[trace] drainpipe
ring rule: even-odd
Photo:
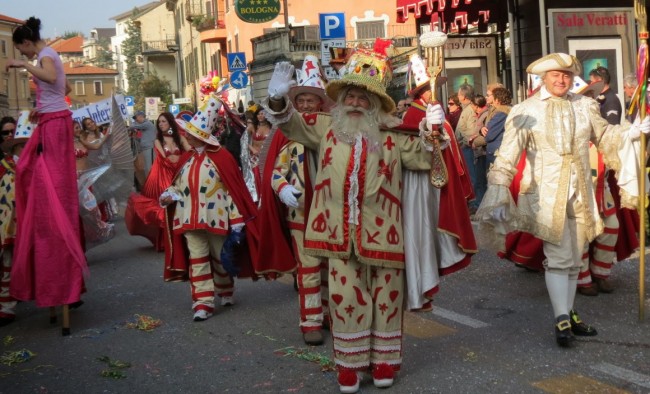
[[[540,27],[542,48],[542,57],[548,54],[547,32],[546,23],[546,15],[545,0],[539,0]]]
[[[519,67],[517,60],[518,47],[519,43],[515,38],[516,37],[515,30],[518,30],[519,25],[515,26],[514,22],[516,14],[515,13],[514,1],[517,0],[508,1],[508,21],[510,28],[510,44],[511,52],[510,56],[511,68],[511,74],[510,72],[513,95],[517,102],[522,101],[519,92],[519,86],[517,82],[517,71]]]
[[[283,0],[283,8],[284,20],[284,24],[285,28],[289,29],[289,23],[288,4],[288,0]]]

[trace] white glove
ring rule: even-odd
[[[160,195],[159,199],[159,203],[161,207],[165,207],[174,201],[179,201],[183,198],[182,197],[172,189],[167,189]]]
[[[641,132],[647,135],[649,132],[650,134],[650,116],[646,116],[638,125],[639,128]]]
[[[506,216],[507,210],[505,205],[502,205],[493,209],[492,215],[493,219],[498,222],[505,222],[506,220]]]
[[[291,185],[287,185],[279,192],[279,197],[282,202],[289,207],[295,208],[299,207],[298,198],[302,193],[295,188]]]
[[[442,106],[438,103],[434,104],[428,104],[426,114],[427,127],[431,128],[432,125],[439,125],[443,124],[445,118],[445,114]]]
[[[291,87],[296,83],[293,79],[294,71],[295,73],[294,66],[289,62],[280,62],[275,64],[275,68],[268,85],[268,91],[270,98],[279,99],[286,95]]]
[[[650,116],[647,116],[641,121],[638,114],[628,132],[629,137],[632,139],[638,139],[641,133],[647,134],[650,133]]]

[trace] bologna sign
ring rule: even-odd
[[[235,0],[235,10],[239,18],[245,22],[252,23],[262,23],[270,21],[277,17],[280,11],[280,0]]]

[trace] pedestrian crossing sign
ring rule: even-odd
[[[228,69],[229,71],[246,70],[247,66],[245,54],[244,52],[237,52],[233,53],[227,53]]]

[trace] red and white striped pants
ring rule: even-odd
[[[603,219],[605,228],[603,233],[596,238],[591,244],[591,253],[589,253],[589,245],[586,246],[583,255],[583,263],[578,278],[578,287],[590,286],[592,282],[592,276],[596,278],[606,279],[610,276],[612,267],[616,257],[616,253],[615,246],[618,238],[619,226],[619,222],[615,213]]]
[[[14,317],[15,313],[16,300],[11,297],[9,292],[10,286],[10,277],[12,264],[13,250],[13,246],[5,246],[0,253],[1,253],[2,264],[0,274],[0,317],[11,318],[9,317]]]
[[[306,255],[302,246],[304,242],[304,232],[297,229],[291,229],[292,247],[298,264],[297,273],[297,282],[299,295],[300,315],[300,325],[302,332],[314,331],[322,328],[324,316],[327,314],[327,281],[322,282],[323,258]],[[327,268],[325,263],[325,274]]]
[[[223,236],[214,234],[201,230],[184,232],[184,234],[190,254],[190,262],[189,273],[194,311],[202,309],[212,313],[214,310],[214,299],[215,293],[221,297],[233,295],[234,290],[234,281],[224,269],[219,260],[221,249],[225,240]]]

